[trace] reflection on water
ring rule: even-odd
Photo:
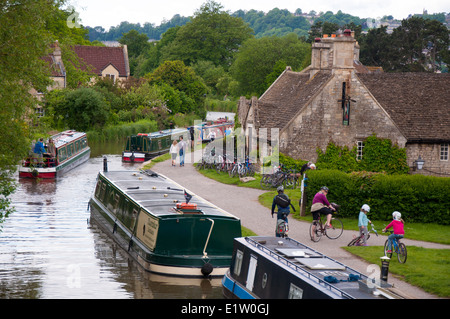
[[[95,157],[56,180],[19,180],[19,188],[11,198],[16,211],[5,221],[0,237],[0,298],[192,298],[222,298],[220,279],[210,280],[172,278],[148,273],[129,259],[127,254],[116,245],[110,238],[89,222],[90,214],[87,208],[89,199],[94,189],[98,171],[103,168],[103,157]],[[108,170],[136,169],[137,165],[122,165],[120,155],[108,155]]]

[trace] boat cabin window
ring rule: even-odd
[[[290,286],[289,292],[288,299],[302,299],[303,291],[302,289],[291,283]]]
[[[237,250],[235,260],[233,271],[233,273],[237,276],[239,276],[241,272],[243,257],[243,252],[239,250]]]
[[[100,194],[101,187],[102,183],[103,182],[99,181],[96,186],[95,192],[95,196],[98,198],[99,198]]]

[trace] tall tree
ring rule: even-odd
[[[0,5],[0,122],[0,207],[0,223],[12,210],[8,196],[13,192],[15,187],[12,177],[17,168],[18,162],[27,154],[29,146],[29,129],[26,121],[37,102],[29,92],[33,88],[44,92],[49,82],[49,70],[42,58],[48,51],[53,38],[47,28],[47,23],[55,13],[55,9],[62,5],[63,1],[51,0],[1,0]]]
[[[211,61],[217,66],[221,66],[228,69],[234,59],[234,54],[245,40],[252,37],[252,30],[239,18],[231,16],[228,12],[224,11],[221,5],[213,1],[208,1],[203,4],[199,10],[195,12],[194,16],[190,22],[180,28],[174,41],[167,47],[163,56],[163,60],[182,60],[186,65],[190,65],[198,61]]]
[[[292,33],[283,37],[266,37],[258,39],[248,39],[242,46],[237,55],[235,63],[231,66],[231,72],[234,78],[239,82],[240,90],[240,94],[245,95],[262,94],[268,87],[266,81],[267,76],[273,72],[279,70],[277,63],[282,60],[285,65],[291,66],[295,70],[300,70],[304,67],[310,51],[310,45],[298,39],[296,34]]]

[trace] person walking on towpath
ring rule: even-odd
[[[183,166],[184,166],[185,157],[186,147],[186,143],[183,139],[183,136],[180,136],[180,140],[178,144],[179,153],[180,159],[180,167]]]

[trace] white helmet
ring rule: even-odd
[[[310,167],[310,169],[314,170],[316,168],[315,164],[312,164],[308,167]]]
[[[370,210],[370,209],[369,205],[365,204],[361,207],[361,210],[363,210],[367,212],[371,211]]]
[[[397,211],[394,211],[392,214],[393,218],[396,220],[400,220],[401,218],[401,213]]]

